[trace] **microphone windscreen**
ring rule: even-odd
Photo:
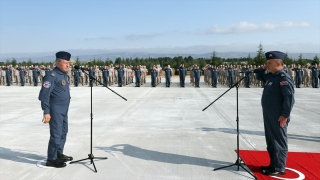
[[[260,69],[254,69],[253,72],[256,73],[260,73]]]
[[[80,68],[80,66],[79,65],[75,65],[74,68],[75,69],[79,70]]]

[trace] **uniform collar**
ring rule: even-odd
[[[281,73],[284,73],[284,70],[282,69],[273,74],[273,76],[277,75]]]
[[[53,69],[59,74],[64,74],[66,73],[62,72],[57,66]]]

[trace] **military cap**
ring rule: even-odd
[[[65,60],[69,61],[71,57],[71,54],[67,52],[63,51],[60,51],[56,53],[56,58],[64,59]]]
[[[279,51],[270,51],[265,53],[266,57],[267,60],[272,59],[279,59],[283,60],[288,56],[284,53]]]

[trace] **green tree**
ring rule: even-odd
[[[261,43],[260,43],[258,47],[257,55],[254,59],[255,66],[256,65],[261,65],[266,63],[265,51],[264,53],[263,48],[263,47]]]
[[[13,67],[17,65],[18,65],[17,61],[14,57],[11,62],[11,64]]]
[[[216,53],[214,50],[211,57],[211,65],[213,65],[217,66],[218,64],[219,59],[216,55]]]
[[[319,64],[320,62],[319,58],[316,53],[315,57],[314,57],[312,62],[311,63],[312,65]]]
[[[303,66],[307,64],[307,61],[306,60],[302,58],[302,54],[300,53],[298,60],[294,63],[297,65],[299,65]]]

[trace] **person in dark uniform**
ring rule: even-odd
[[[312,86],[314,88],[319,88],[319,87],[318,83],[319,85],[318,76],[320,80],[320,69],[319,69],[317,64],[316,64],[310,68],[311,70],[311,74],[312,78],[311,76]]]
[[[38,78],[40,74],[40,72],[38,66],[39,65],[35,65],[32,71],[33,73],[33,78],[34,86],[38,86]]]
[[[142,73],[141,72],[140,66],[138,66],[134,69],[135,77],[135,84],[136,86],[134,87],[140,87],[140,81]]]
[[[166,87],[170,87],[171,81],[172,72],[170,68],[169,69],[168,65],[166,65],[164,70],[165,72],[166,83]]]
[[[10,66],[7,66],[6,70],[5,68],[6,76],[6,80],[7,86],[10,86],[11,81],[12,71]]]
[[[25,82],[25,77],[27,76],[26,71],[24,67],[24,66],[19,69],[20,79],[21,86],[24,86]]]
[[[89,76],[88,79],[89,77],[89,87],[92,87],[93,85],[93,79],[90,78],[90,76],[93,77],[95,77],[95,71],[92,66],[89,68],[89,74],[88,72]]]
[[[301,83],[303,75],[303,70],[301,69],[301,65],[297,65],[299,66],[296,68],[291,69],[294,71],[295,71],[296,86],[296,88],[300,88]]]
[[[50,65],[48,65],[47,68],[44,69],[45,73],[45,75],[48,75],[51,70]]]
[[[258,68],[260,71],[261,73],[261,71],[265,73],[263,74],[268,74],[268,70],[263,70],[263,67],[266,65],[263,65]],[[264,88],[266,81],[263,79],[259,80],[261,81],[261,87]]]
[[[215,67],[217,66],[213,66],[209,68],[208,68],[211,72],[211,81],[212,81],[211,83],[213,88],[217,88],[217,82],[219,75],[219,70]]]
[[[185,64],[181,64],[177,69],[179,70],[179,75],[180,83],[180,87],[185,87],[185,78],[187,74],[187,70],[184,65]]]
[[[67,74],[66,74],[70,66],[69,62],[71,55],[70,53],[62,51],[56,53],[56,66],[49,74],[44,77],[43,84],[40,91],[38,99],[41,101],[41,106],[44,113],[42,123],[49,123],[50,131],[50,138],[48,146],[48,155],[47,159],[46,166],[50,166],[58,168],[65,167],[67,161],[71,161],[74,159],[71,157],[63,154],[64,148],[65,143],[68,130],[68,111],[70,100],[70,91],[68,81]]]
[[[107,66],[103,66],[105,67],[102,69],[103,83],[106,88],[108,85],[109,70]]]
[[[156,69],[156,68],[155,64],[151,70],[150,69],[151,79],[151,85],[152,87],[156,87],[156,79],[158,75],[158,73]]]
[[[250,88],[250,84],[252,75],[252,73],[248,73],[250,74],[246,74],[245,81],[245,86],[246,88]],[[244,67],[244,72],[249,72],[253,70],[249,67],[249,66],[248,64],[245,69]]]
[[[78,87],[80,78],[80,70],[79,69],[75,69],[73,70],[74,82],[74,86],[77,87]]]
[[[122,65],[120,65],[119,68],[114,68],[117,70],[118,78],[118,87],[122,87],[123,82],[124,70]]]
[[[284,72],[283,67],[283,61],[287,55],[285,53],[277,51],[271,51],[266,53],[267,64],[263,68],[261,72],[257,74],[257,79],[264,79],[266,82],[263,92],[261,101],[264,121],[265,134],[267,149],[270,159],[270,164],[267,166],[261,166],[260,168],[264,174],[272,176],[276,176],[280,175],[285,174],[285,170],[287,158],[288,149],[287,136],[287,130],[288,124],[290,120],[290,114],[293,107],[295,101],[294,96],[294,85],[292,80],[288,74]],[[267,68],[269,72],[268,74],[264,74],[264,72]]]
[[[195,65],[193,70],[194,74],[195,82],[195,86],[196,88],[200,88],[199,83],[200,83],[201,71],[197,65]]]
[[[228,79],[229,87],[232,87],[234,83],[235,70],[234,69],[232,65],[230,64],[228,68],[227,67]]]
[[[283,68],[284,72],[288,73],[288,71],[285,64],[284,64]]]

